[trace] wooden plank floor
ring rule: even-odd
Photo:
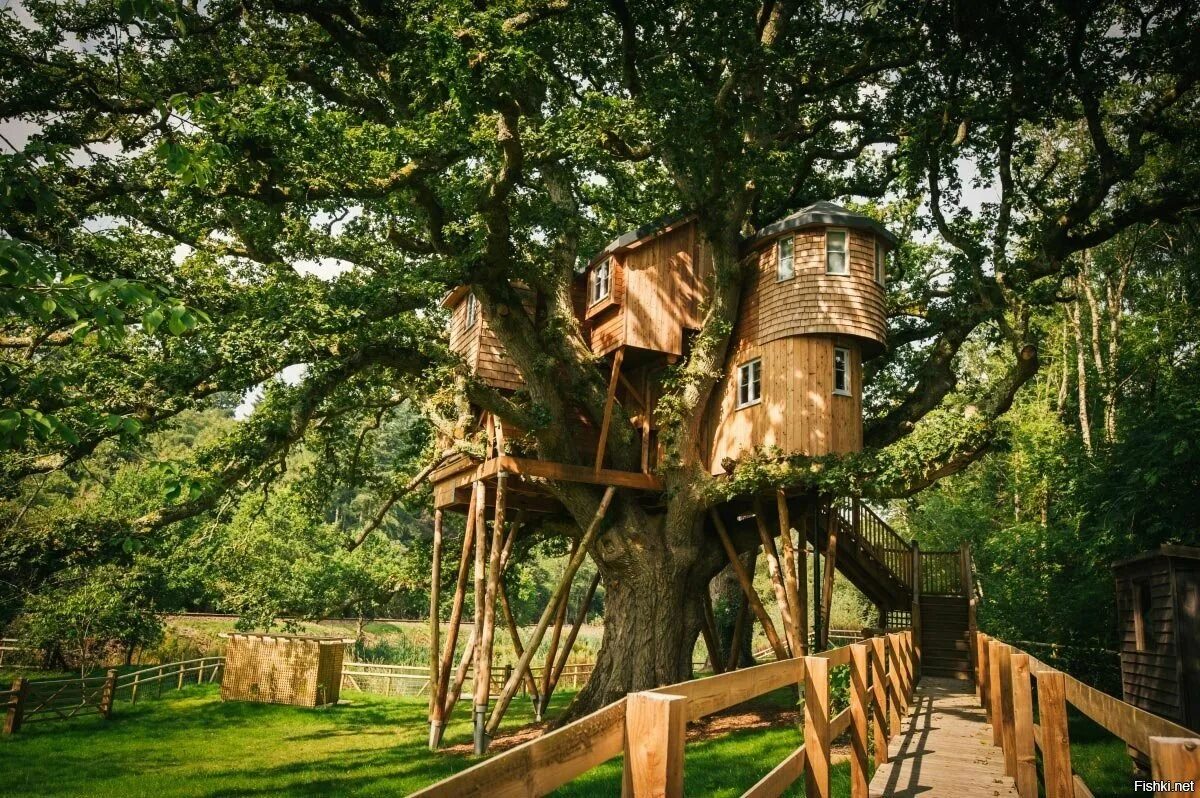
[[[889,763],[879,768],[870,784],[870,798],[889,796],[908,798],[964,798],[968,796],[1017,797],[1013,780],[1004,774],[1004,758],[1001,749],[992,745],[991,728],[969,682],[925,677],[917,687],[914,705],[900,732],[889,745]]]

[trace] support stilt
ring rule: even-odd
[[[499,595],[503,611],[516,656],[520,659],[524,653],[524,649],[506,591],[506,584],[502,578],[499,587]],[[528,667],[522,672],[535,712],[539,705],[539,692],[536,680]]]
[[[443,736],[450,676],[453,665],[465,601],[465,594],[475,535],[473,522],[475,501],[475,496],[473,492],[468,509],[455,592],[450,616],[447,636],[439,668],[438,696],[434,706],[436,716],[431,723],[431,737],[434,741],[434,747],[439,746]]]
[[[486,727],[486,734],[493,736],[518,686],[521,672],[528,667],[534,653],[539,646],[553,614],[557,611],[557,604],[563,597],[595,538],[615,494],[616,488],[609,485],[600,501],[596,513],[586,529],[575,554],[568,563],[564,576],[543,613],[513,674],[507,682],[492,712]]]
[[[764,554],[767,561],[768,572],[775,596],[777,606],[784,629],[789,655],[793,657],[797,655],[799,648],[798,635],[794,618],[794,611],[788,600],[783,569],[774,539],[763,515],[763,507],[761,501],[756,496],[753,503],[756,524]]]
[[[798,647],[793,649],[795,656],[808,656],[806,606],[801,604],[798,588],[797,563],[786,495],[782,489],[777,491],[776,498],[780,537],[783,556],[784,580],[788,602],[792,609],[792,615]],[[803,549],[804,543],[801,539],[800,544]]]
[[[811,528],[811,510],[806,508],[800,521],[796,569],[797,567],[796,585],[799,599],[798,610],[801,636],[804,642],[805,651],[812,655],[809,644],[810,636],[810,620],[808,574],[808,541]]]
[[[821,649],[826,650],[829,645],[829,632],[831,607],[834,583],[836,573],[837,541],[838,536],[836,508],[830,503],[827,517],[828,521],[827,546],[825,558],[825,569],[822,593],[822,611],[823,623],[821,627]]]
[[[613,406],[624,353],[623,347],[616,350],[609,382],[597,448],[594,471],[598,474],[602,468],[606,446],[606,442],[611,423]]]
[[[474,677],[473,681],[474,717],[478,718],[480,711],[486,712],[489,688],[490,664],[484,662],[483,642],[485,609],[487,540],[486,505],[486,486],[482,480],[477,480],[474,484],[476,499],[475,510],[476,544],[474,562],[474,594],[473,598],[474,610]],[[476,723],[475,735],[477,751],[481,741],[481,727]]]
[[[821,555],[819,542],[820,513],[816,512],[813,519],[813,554],[812,595],[813,617],[813,635],[814,647],[819,651],[823,650],[821,643],[821,635],[822,621],[821,612],[822,608],[821,593]]]
[[[701,599],[703,616],[703,623],[701,628],[708,654],[708,660],[715,674],[723,673],[725,669],[714,615],[709,587],[706,585],[702,593]]]
[[[571,629],[554,666],[553,673],[549,686],[542,698],[544,706],[548,707],[552,695],[562,675],[580,630],[585,621],[596,591],[601,581],[601,576],[598,571],[591,581],[588,589],[578,611]]]
[[[570,584],[562,598],[554,618],[554,624],[543,670],[540,697],[536,713],[536,720],[541,721],[548,706],[551,686],[553,666],[555,661],[567,612],[570,589]],[[573,546],[571,553],[572,557],[577,551]]]
[[[440,620],[439,616],[441,569],[441,557],[443,526],[443,510],[437,509],[434,514],[433,544],[430,595],[430,670],[429,678],[430,694],[428,717],[430,723],[429,746],[431,750],[435,748],[436,740],[435,722],[440,722],[439,714],[436,708],[439,702],[436,686],[440,683],[439,667],[440,663]]]
[[[773,623],[767,614],[754,588],[752,580],[745,570],[731,541],[723,521],[715,510],[709,510],[719,537],[750,606],[761,624],[778,659],[788,659],[788,654],[776,631]]]
[[[737,669],[740,663],[740,657],[742,641],[746,633],[746,629],[750,624],[749,600],[744,600],[738,610],[735,621],[725,668],[726,672]]]
[[[497,475],[492,537],[490,547],[484,607],[482,637],[480,652],[480,665],[477,669],[477,682],[475,692],[475,752],[478,756],[486,751],[489,741],[484,731],[486,712],[490,697],[495,617],[496,593],[502,567],[502,551],[505,541],[504,537],[507,490],[507,474],[501,470]],[[501,440],[500,428],[497,424],[497,439]]]

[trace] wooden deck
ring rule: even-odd
[[[913,706],[898,735],[894,737],[889,746],[889,763],[879,768],[870,784],[870,798],[893,796],[899,798],[959,798],[966,796],[1017,797],[1013,779],[1004,774],[1004,755],[1001,749],[992,745],[991,728],[969,682],[925,676],[918,684]]]

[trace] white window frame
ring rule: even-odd
[[[850,275],[850,260],[849,255],[850,235],[848,229],[842,228],[830,228],[826,230],[825,239],[825,263],[827,275],[846,276]],[[830,234],[836,234],[839,233],[843,236],[843,248],[842,253],[843,257],[844,271],[832,271],[830,267],[830,261],[829,257],[830,253]]]
[[[612,290],[613,264],[611,258],[606,258],[592,269],[589,282],[589,306],[595,305],[611,296]],[[599,291],[603,285],[603,294]],[[600,279],[603,272],[603,283]]]
[[[755,358],[738,366],[737,373],[736,391],[737,407],[739,409],[752,406],[760,403],[762,399],[762,389],[761,358]],[[743,389],[745,389],[745,398],[743,398]]]
[[[875,253],[874,276],[877,283],[882,286],[886,284],[886,259],[887,249],[881,240],[877,238],[875,242]]]
[[[777,276],[777,282],[782,282],[791,279],[795,276],[794,249],[794,236],[786,236],[779,239],[776,244]],[[784,261],[784,248],[785,242],[788,247],[787,260],[787,269],[786,274],[783,267]]]
[[[849,348],[843,347],[834,347],[833,370],[833,394],[841,396],[852,396],[852,380],[851,376],[852,368],[851,352]],[[838,386],[838,359],[839,353],[842,357],[843,366],[842,370],[844,386],[840,388]]]
[[[465,312],[465,328],[469,331],[474,328],[478,320],[478,302],[473,292],[468,291],[465,302],[466,303]]]

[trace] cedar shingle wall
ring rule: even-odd
[[[469,368],[488,384],[496,388],[515,390],[523,386],[523,380],[515,364],[506,356],[499,341],[483,318],[482,304],[478,305],[476,322],[470,330],[466,326],[466,295],[464,295],[452,309],[449,336],[450,349],[463,357]],[[534,294],[529,291],[521,291],[527,311],[533,312]]]
[[[1177,668],[1178,653],[1175,645],[1173,603],[1169,564],[1165,559],[1151,559],[1123,571],[1116,583],[1121,651],[1121,673],[1125,700],[1135,706],[1183,723],[1183,712]],[[1139,582],[1148,583],[1151,602],[1145,633],[1146,649],[1138,652],[1136,642],[1134,589]]]

